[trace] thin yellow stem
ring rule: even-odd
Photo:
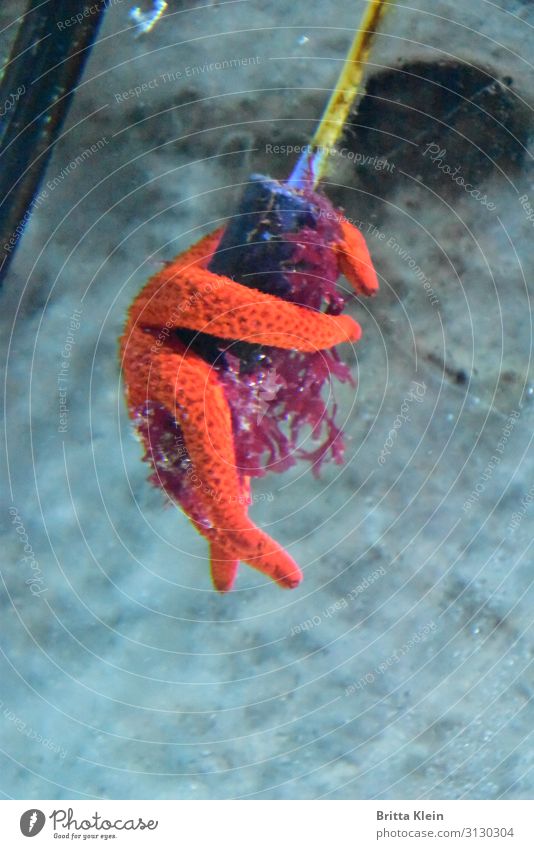
[[[310,144],[310,149],[317,152],[313,157],[313,182],[315,186],[326,169],[329,150],[334,146],[342,131],[354,102],[359,94],[362,80],[374,37],[385,13],[395,0],[369,0],[345,61],[342,70],[320,122]],[[304,163],[300,163],[291,179],[298,179]],[[308,154],[308,162],[310,165],[310,158]]]

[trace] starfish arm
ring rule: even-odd
[[[249,288],[221,275],[216,275],[196,266],[176,272],[174,264],[170,264],[151,279],[135,303],[135,313],[131,313],[131,320],[155,331],[164,325],[169,328],[185,328],[202,332],[225,339],[231,339],[304,352],[311,352],[332,347],[343,342],[356,341],[361,337],[361,327],[349,316],[332,316],[284,301],[277,297]]]
[[[195,525],[214,547],[214,576],[223,592],[231,579],[232,563],[240,560],[259,570],[284,587],[292,588],[300,582],[302,575],[295,562],[285,550],[253,523],[247,516],[248,480],[240,478],[236,465],[230,409],[214,370],[200,357],[185,348],[183,352],[167,351],[152,355],[151,367],[139,371],[139,358],[132,352],[133,360],[137,365],[137,380],[130,384],[130,398],[133,403],[148,398],[160,403],[174,416],[183,433],[185,446],[200,485],[196,487],[198,514],[203,516],[203,521],[195,520]],[[226,573],[221,574],[220,560],[228,560]],[[129,355],[126,347],[125,359]]]
[[[243,562],[265,575],[285,589],[292,589],[299,585],[303,576],[297,564],[283,548],[274,540],[258,528],[245,514],[237,528],[228,527],[206,530],[199,529],[211,544],[212,574],[215,587],[222,593],[231,588],[232,574],[232,564],[235,560]]]
[[[175,259],[165,263],[166,267],[173,265],[177,270],[181,268],[185,270],[194,265],[205,267],[209,262],[218,245],[225,230],[224,226],[204,236],[182,253],[178,255]]]
[[[236,466],[234,425],[229,405],[215,369],[192,349],[186,349],[172,331],[182,329],[197,331],[219,339],[236,340],[305,353],[330,348],[343,342],[359,340],[361,327],[349,316],[323,313],[243,285],[228,277],[210,272],[207,268],[224,232],[221,228],[198,241],[188,250],[167,264],[149,280],[130,308],[127,326],[121,340],[121,356],[126,377],[129,406],[133,418],[153,403],[161,405],[180,429],[195,478],[194,494],[177,498],[194,525],[209,541],[212,579],[217,590],[224,593],[232,588],[240,561],[246,562],[284,587],[296,587],[302,578],[299,568],[287,552],[248,518],[249,480]],[[379,286],[363,235],[346,221],[341,221],[339,241],[329,244],[336,256],[338,270],[345,275],[359,294],[373,295]]]
[[[340,224],[342,239],[331,246],[337,252],[339,268],[351,284],[357,293],[370,296],[377,292],[379,287],[378,281],[364,237],[358,229],[343,218]]]
[[[239,560],[227,555],[226,550],[216,541],[210,542],[210,556],[211,576],[214,587],[221,593],[231,591],[237,575]]]

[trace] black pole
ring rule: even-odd
[[[61,129],[73,95],[92,47],[109,0],[47,0],[29,0],[7,64],[0,79],[0,286],[3,281],[17,245],[31,214],[33,202],[38,192],[55,141]]]

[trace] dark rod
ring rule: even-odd
[[[2,284],[17,245],[28,221],[49,159],[96,36],[109,0],[30,0],[22,18],[8,62],[0,78],[0,285]]]

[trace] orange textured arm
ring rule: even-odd
[[[170,328],[184,328],[200,331],[214,336],[304,352],[311,352],[332,347],[343,342],[356,341],[361,337],[361,327],[350,316],[332,316],[293,304],[276,297],[242,285],[224,276],[212,274],[195,265],[183,270],[183,265],[172,263],[152,278],[135,303],[135,313],[131,318],[140,326],[158,329],[164,325]]]
[[[222,226],[216,230],[204,236],[176,258],[166,263],[166,267],[173,266],[177,269],[181,268],[188,269],[193,265],[197,264],[203,267],[207,265],[213,254],[216,250],[226,227]]]
[[[340,224],[342,235],[342,239],[333,246],[337,253],[340,270],[349,281],[357,293],[369,296],[374,295],[378,290],[379,286],[377,277],[364,237],[361,232],[347,221],[343,219]]]

